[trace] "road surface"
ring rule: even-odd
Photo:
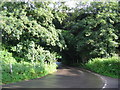
[[[118,79],[114,79],[109,77],[102,76],[91,72],[83,69],[71,67],[64,67],[60,69],[58,69],[58,71],[52,74],[45,76],[45,77],[32,80],[24,81],[11,84],[1,86],[3,87],[1,88],[118,88]]]

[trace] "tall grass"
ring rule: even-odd
[[[115,78],[120,78],[120,57],[111,57],[107,58],[98,58],[92,59],[87,63],[86,63],[84,67],[90,70],[103,75],[109,76]]]
[[[33,62],[24,62],[26,61],[17,62],[13,56],[12,58],[12,54],[5,50],[4,51],[0,51],[0,62],[2,69],[2,84],[6,84],[20,81],[25,80],[33,79],[35,78],[39,78],[55,71],[56,71],[56,64],[54,63],[51,64],[49,63],[50,64],[38,62],[31,63]]]

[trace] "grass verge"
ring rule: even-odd
[[[108,58],[97,58],[89,60],[85,65],[83,65],[84,68],[90,70],[99,74],[111,77],[116,78],[120,78],[120,70],[119,72],[120,68],[120,57],[110,57]]]
[[[56,66],[58,66],[54,63],[50,64],[39,62],[33,62],[35,63],[22,61],[21,62],[17,62],[13,56],[12,58],[12,53],[10,53],[6,50],[2,50],[4,51],[0,51],[0,65],[2,69],[1,68],[2,74],[2,83],[0,84],[7,84],[17,82],[24,80],[28,80],[42,77],[50,73],[52,73],[56,71]]]

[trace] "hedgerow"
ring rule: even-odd
[[[29,62],[24,61],[24,58],[23,61],[19,62],[16,61],[14,57],[12,57],[12,53],[10,53],[6,50],[2,50],[4,51],[0,51],[0,58],[2,61],[0,62],[2,70],[2,83],[5,84],[16,82],[23,80],[27,80],[37,78],[41,78],[39,77],[49,74],[47,73],[51,73],[55,71],[56,71],[56,64],[54,63],[50,63],[48,64],[41,61],[43,60],[39,61]],[[45,55],[42,54],[41,56],[43,55],[45,58]]]
[[[119,67],[120,69],[119,64],[120,64],[119,57],[110,57],[108,58],[97,58],[89,60],[89,62],[88,62],[83,66],[86,68],[90,70],[100,74],[103,75],[109,76],[115,78],[119,78],[120,76]]]

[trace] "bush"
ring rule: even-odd
[[[57,66],[55,62],[49,63],[37,61],[32,62],[28,62],[22,61],[18,63],[15,59],[16,58],[12,57],[12,54],[5,50],[1,51],[0,52],[0,60],[3,60],[0,62],[2,69],[2,83],[5,84],[19,81],[23,80],[27,80],[42,77],[40,76],[44,76],[55,71],[56,71],[56,66]],[[42,56],[46,57],[45,56],[41,54],[41,56]]]
[[[109,76],[115,78],[120,78],[120,70],[119,72],[120,66],[119,67],[120,63],[119,59],[120,57],[110,57],[108,58],[98,58],[92,59],[87,63],[86,63],[84,67],[90,70],[103,75]]]

